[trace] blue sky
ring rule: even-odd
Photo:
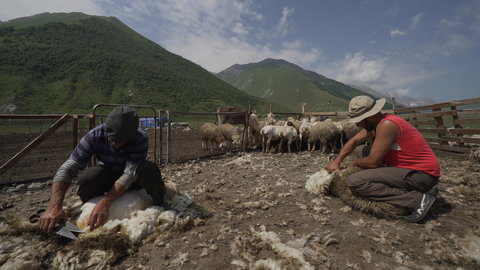
[[[260,61],[266,58],[283,59],[341,82],[368,86],[378,91],[399,96],[407,95],[417,98],[431,98],[438,102],[468,98],[480,97],[480,0],[293,0],[289,1],[275,0],[118,0],[0,0],[0,20],[5,21],[44,12],[66,12],[77,11],[92,15],[115,16],[136,31],[170,51],[194,62],[212,72],[219,72],[236,63],[243,64]]]

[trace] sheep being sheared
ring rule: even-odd
[[[380,217],[391,218],[405,214],[404,209],[387,203],[364,199],[353,194],[345,181],[348,176],[361,170],[359,167],[352,167],[343,170],[334,172],[330,174],[324,169],[322,169],[316,173],[310,176],[306,183],[305,188],[310,192],[317,195],[324,194],[329,192],[340,198],[347,205],[362,212],[373,214]]]

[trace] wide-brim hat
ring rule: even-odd
[[[382,99],[375,100],[367,96],[358,96],[353,98],[350,102],[349,106],[349,110],[347,114],[350,118],[349,123],[358,123],[364,119],[374,115],[381,111],[384,106],[386,102],[386,98],[380,98]]]

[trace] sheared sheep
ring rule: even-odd
[[[318,122],[313,123],[311,122],[306,118],[305,117],[302,121],[302,124],[300,125],[299,132],[299,137],[301,144],[305,143],[307,145],[307,149],[310,150],[309,136],[310,130],[314,124],[317,124]]]
[[[387,203],[364,199],[353,194],[345,181],[348,176],[361,170],[359,167],[352,167],[340,171],[329,174],[325,169],[322,169],[318,172],[310,176],[304,187],[310,192],[317,195],[324,194],[329,192],[340,198],[347,205],[362,212],[369,213],[380,217],[391,218],[406,214],[404,209]]]
[[[249,141],[251,144],[255,149],[258,147],[262,140],[262,136],[260,133],[261,128],[264,126],[265,122],[261,121],[259,122],[257,117],[256,115],[252,113],[249,117],[249,129],[248,131]],[[260,122],[262,122],[262,127],[260,123]]]
[[[291,122],[286,122],[284,126],[272,125],[267,125],[262,128],[260,132],[263,137],[262,144],[262,151],[267,153],[270,149],[270,145],[272,141],[279,141],[279,152],[281,149],[282,144],[286,139],[289,153],[291,152],[291,144],[293,141],[298,142],[298,133]],[[298,149],[298,143],[297,146]]]
[[[285,139],[287,142],[287,148],[289,153],[291,153],[291,143],[294,142],[296,143],[297,149],[299,149],[299,136],[297,131],[294,126],[286,125],[280,130],[280,139],[281,137],[280,145],[280,149]]]
[[[330,121],[322,121],[317,124],[312,126],[309,133],[309,150],[311,145],[311,151],[315,150],[316,143],[319,141],[322,147],[322,152],[325,153],[327,152],[327,146],[330,146],[332,152],[335,152],[337,150],[336,143],[339,137],[338,128]]]
[[[210,143],[210,148],[212,152],[214,148],[214,143],[216,148],[220,147],[222,149],[226,144],[226,140],[219,127],[212,123],[206,123],[201,126],[202,145],[203,149],[207,149],[208,147],[208,143]]]
[[[276,141],[281,139],[280,135],[280,131],[283,127],[282,126],[270,125],[266,125],[261,129],[260,133],[263,137],[262,142],[262,151],[267,153],[270,149],[270,145],[272,141]]]
[[[225,138],[226,142],[227,145],[236,147],[240,146],[241,142],[241,138],[237,130],[233,125],[229,124],[220,124],[218,127]]]

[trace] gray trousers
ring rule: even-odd
[[[92,167],[88,167],[80,173],[78,177],[79,185],[77,193],[82,201],[85,202],[95,197],[103,195],[113,186],[116,180],[120,177],[122,173],[118,173],[112,172],[109,168],[100,166],[96,166]],[[138,179],[128,189],[135,190],[145,188],[147,192],[152,198],[155,205],[162,206],[165,192],[165,188],[160,171],[157,164],[146,160],[138,165],[136,172]]]
[[[354,194],[363,197],[376,201],[380,201],[405,208],[412,211],[420,207],[420,203],[424,193],[433,188],[438,182],[438,177],[432,176],[421,171],[412,170],[404,168],[390,167],[380,167],[373,169],[366,169],[356,173],[352,174],[346,179],[346,183]],[[368,156],[371,147],[362,145],[356,148],[353,155],[358,158]]]

